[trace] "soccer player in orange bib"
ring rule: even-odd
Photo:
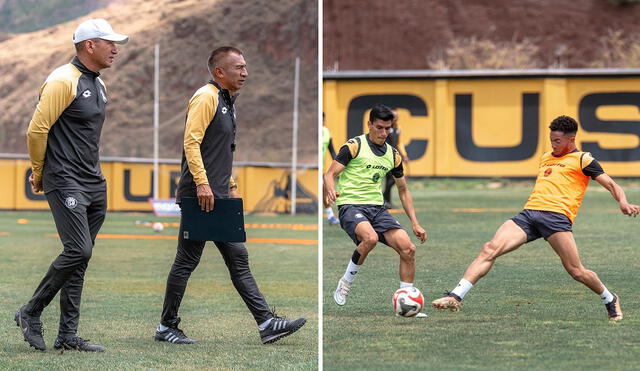
[[[610,192],[612,196],[618,203],[622,213],[634,217],[640,213],[640,206],[628,203],[623,189],[606,174],[598,162],[587,152],[578,151],[574,142],[579,124],[572,118],[567,116],[560,116],[553,120],[549,128],[552,151],[544,154],[541,159],[538,174],[533,191],[522,212],[504,223],[489,242],[485,243],[479,255],[469,266],[457,286],[450,292],[446,292],[444,297],[434,300],[431,304],[438,309],[449,309],[454,313],[460,308],[462,300],[480,278],[487,274],[498,257],[515,250],[524,244],[542,237],[548,242],[560,258],[565,269],[574,279],[584,284],[603,299],[610,321],[618,321],[623,318],[619,297],[608,290],[600,280],[596,273],[582,266],[572,231],[572,224],[580,206],[590,179],[594,179]]]

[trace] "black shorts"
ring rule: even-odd
[[[346,204],[344,205],[339,205],[339,217],[341,228],[349,235],[357,246],[359,243],[355,231],[357,225],[361,222],[368,221],[376,232],[378,236],[378,240],[384,244],[388,245],[384,237],[383,233],[393,229],[403,229],[398,221],[393,218],[386,208],[381,205],[360,205]]]
[[[525,209],[511,219],[527,234],[527,243],[542,237],[546,240],[548,237],[557,232],[572,232],[572,223],[569,218],[565,215],[557,212],[533,210]]]

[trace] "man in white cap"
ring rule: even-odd
[[[128,36],[116,33],[105,19],[91,19],[79,24],[73,36],[77,56],[69,63],[57,68],[48,77],[40,90],[39,101],[27,131],[28,149],[31,162],[29,181],[34,192],[44,192],[51,209],[58,232],[63,245],[63,251],[53,262],[29,302],[18,310],[14,319],[21,330],[25,341],[38,350],[46,350],[40,318],[41,312],[60,291],[60,314],[59,332],[54,344],[54,349],[74,349],[82,351],[105,351],[103,346],[92,344],[77,336],[80,304],[85,271],[92,252],[96,236],[104,220],[106,212],[106,183],[99,164],[99,140],[106,112],[107,96],[106,88],[99,76],[99,70],[111,67],[118,52],[117,44],[125,44],[128,40]]]

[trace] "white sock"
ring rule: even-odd
[[[362,266],[355,264],[350,258],[348,266],[342,278],[346,281],[350,283],[352,283],[355,278],[355,276],[360,268]]]
[[[458,284],[451,292],[455,294],[461,298],[461,299],[473,288],[473,284],[467,280],[463,278],[462,278]]]
[[[414,284],[412,283],[400,281],[400,288],[409,288],[414,286]]]
[[[265,321],[259,325],[259,330],[264,330],[270,323],[272,319],[273,318],[269,318],[269,319]]]
[[[161,332],[166,330],[169,328],[165,326],[164,327],[161,323],[158,327],[158,331],[162,331]]]
[[[328,219],[334,217],[334,215],[333,211],[331,207],[327,207],[325,210],[325,212],[327,216]]]
[[[605,288],[603,284],[604,290],[600,295],[600,296],[603,300],[603,304],[607,304],[614,300],[614,298],[613,296],[606,287]]]

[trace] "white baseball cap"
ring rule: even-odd
[[[112,41],[119,44],[123,44],[127,43],[129,39],[128,35],[119,34],[114,32],[112,26],[104,19],[99,18],[95,19],[90,19],[83,22],[78,26],[73,35],[73,43],[75,44],[89,39],[98,38],[105,40]]]

